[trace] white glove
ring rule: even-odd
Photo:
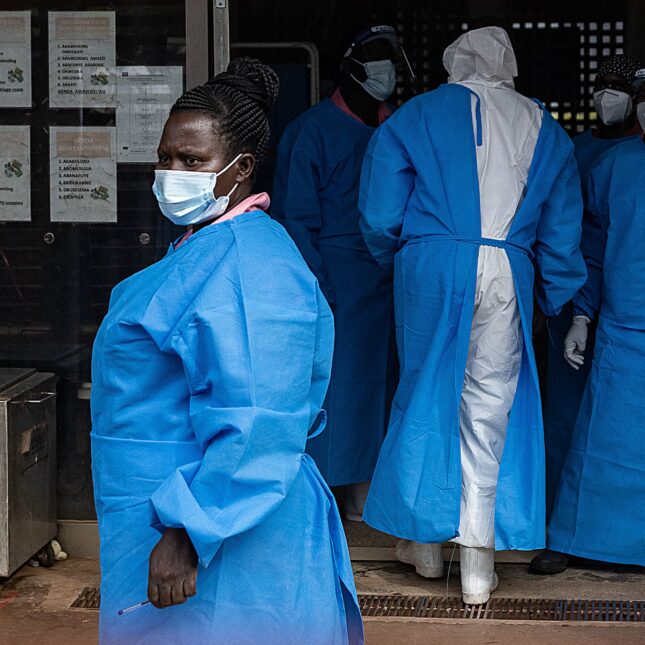
[[[564,356],[569,365],[577,371],[584,363],[584,354],[586,347],[588,335],[588,326],[591,321],[586,315],[578,315],[573,317],[573,322],[565,338],[564,345]]]

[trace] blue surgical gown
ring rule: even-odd
[[[563,466],[549,529],[549,548],[578,556],[617,563],[645,565],[645,435],[643,394],[645,390],[645,236],[645,144],[640,137],[634,137],[606,153],[589,174],[587,184],[588,207],[604,233],[588,258],[589,280],[574,300],[576,310],[598,320],[594,358],[568,451]]]
[[[329,379],[333,341],[333,318],[314,278],[283,228],[258,210],[200,230],[175,250],[172,246],[165,258],[116,286],[93,348],[92,451],[95,494],[101,542],[101,593],[100,640],[103,645],[222,644],[231,645],[340,644],[362,643],[362,632],[348,552],[336,504],[312,460],[303,453],[309,429],[321,425],[321,407]],[[120,617],[116,611],[147,598],[148,556],[166,527],[185,527],[199,557],[197,595],[184,604],[160,610],[150,605]]]
[[[411,100],[377,130],[368,148],[362,175],[359,206],[363,214],[361,224],[369,249],[382,264],[394,264],[397,337],[402,372],[393,407],[392,417],[375,473],[364,513],[365,522],[383,531],[420,542],[440,542],[457,537],[460,517],[461,479],[459,408],[473,315],[478,255],[481,243],[505,248],[512,269],[521,317],[524,342],[522,364],[498,478],[495,521],[496,549],[534,549],[545,545],[544,444],[537,372],[531,342],[534,292],[544,313],[555,316],[585,281],[586,271],[579,249],[582,207],[578,173],[570,139],[545,110],[524,196],[506,240],[482,240],[475,143],[470,90],[458,85],[447,85]]]
[[[575,370],[564,360],[564,340],[572,322],[573,315],[572,305],[567,305],[559,315],[548,321],[549,338],[547,375],[544,402],[544,423],[546,454],[546,481],[547,519],[550,514],[557,489],[563,462],[567,451],[591,366],[595,341],[595,326],[590,326],[584,364],[579,370]],[[573,138],[575,153],[581,178],[585,178],[597,160],[606,152],[626,140],[622,138],[614,139],[602,139],[594,137],[591,129]],[[581,246],[585,259],[590,257],[589,247],[595,248],[597,238],[600,233],[592,218],[584,215]]]
[[[336,334],[331,382],[325,405],[329,418],[327,431],[309,443],[307,448],[330,486],[370,481],[384,436],[396,378],[396,367],[391,274],[376,263],[367,249],[359,231],[358,188],[365,149],[374,130],[346,114],[327,98],[297,118],[286,130],[279,145],[271,212],[287,229],[320,282],[323,292],[333,308]]]

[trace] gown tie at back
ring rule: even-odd
[[[484,237],[472,238],[461,235],[430,234],[411,239],[406,244],[412,244],[436,241],[454,241],[479,245],[501,248],[508,251],[519,251],[533,259],[533,254],[532,250],[506,240]]]

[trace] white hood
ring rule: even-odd
[[[517,76],[517,61],[508,34],[504,29],[497,27],[487,27],[464,33],[445,50],[443,58],[443,64],[449,75],[448,83],[454,83],[464,81],[478,82],[495,87],[514,87],[513,78]]]

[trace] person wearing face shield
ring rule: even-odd
[[[547,520],[548,521],[558,487],[562,466],[568,449],[593,358],[595,327],[586,315],[573,315],[573,303],[569,303],[558,316],[548,321],[549,331],[548,361],[544,408],[546,459]],[[639,129],[636,118],[631,81],[641,66],[639,61],[623,55],[616,55],[605,60],[600,66],[595,79],[593,97],[599,119],[596,126],[573,138],[578,165],[583,184],[583,197],[586,201],[584,182],[590,170],[602,155],[618,144],[637,136]],[[559,573],[566,569],[568,562],[566,554],[547,551],[533,558],[530,567],[531,572],[542,574]],[[581,246],[584,256],[589,258],[603,233],[596,224],[595,218],[584,212]],[[580,361],[580,354],[586,354],[586,361]],[[581,334],[585,340],[581,343]]]
[[[465,603],[484,604],[498,583],[494,568],[495,549],[537,549],[545,545],[544,444],[538,380],[531,339],[534,296],[545,315],[556,315],[585,282],[586,272],[580,249],[582,205],[577,167],[570,139],[542,105],[515,92],[516,59],[507,31],[495,26],[467,31],[445,50],[443,63],[450,76],[446,85],[410,100],[376,131],[366,153],[360,188],[361,230],[374,257],[386,267],[394,264],[396,320],[401,372],[391,419],[364,511],[365,522],[402,539],[395,550],[399,559],[414,565],[419,574],[433,578],[443,575],[441,543],[449,539],[460,545],[462,592]]]
[[[312,459],[304,453],[307,437],[324,429],[325,416],[321,408],[329,381],[333,347],[333,318],[319,286],[287,232],[266,214],[270,197],[252,192],[254,170],[266,152],[269,136],[267,113],[279,90],[276,72],[254,59],[232,60],[227,71],[183,94],[172,107],[161,137],[153,190],[163,215],[186,230],[161,260],[117,285],[94,344],[92,371],[92,468],[101,545],[101,609],[99,635],[101,645],[187,644],[266,645],[363,645],[362,627],[347,546],[335,500]]]
[[[308,449],[330,486],[344,486],[346,518],[361,521],[364,502],[385,432],[397,371],[393,324],[392,275],[376,263],[369,253],[358,228],[358,188],[364,152],[375,128],[389,117],[392,111],[386,102],[395,89],[397,78],[397,63],[404,55],[394,28],[387,25],[376,25],[359,31],[346,43],[340,65],[340,85],[329,99],[325,99],[294,120],[287,128],[279,144],[274,184],[272,214],[290,233],[319,282],[334,313],[336,337],[331,383],[325,406],[329,415],[328,429],[323,435],[309,442]]]
[[[574,299],[574,315],[597,321],[594,356],[567,454],[564,461],[549,527],[548,547],[555,552],[615,563],[645,566],[645,405],[643,397],[645,382],[645,246],[645,137],[645,70],[639,70],[634,87],[636,114],[642,133],[607,151],[586,176],[587,208],[602,233],[589,248],[586,259],[590,277]],[[586,339],[586,325],[577,333],[576,350],[569,358],[574,366],[584,366],[590,358],[582,352]]]

